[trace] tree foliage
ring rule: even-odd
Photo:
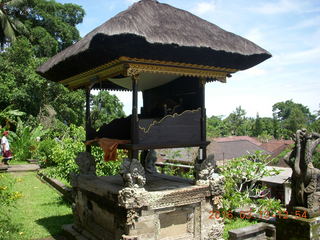
[[[208,118],[207,119],[207,135],[210,137],[216,137],[223,136],[228,134],[228,130],[222,118],[222,116],[212,116]]]
[[[255,119],[246,116],[246,111],[240,106],[238,107],[224,119],[220,116],[212,116],[207,119],[207,135],[210,137],[219,137],[232,135],[239,136],[247,135],[245,136],[257,137],[263,141],[267,141],[273,138],[278,139],[284,138],[287,139],[291,138],[292,134],[298,129],[307,128],[312,131],[320,132],[320,109],[315,115],[311,114],[308,108],[304,105],[295,103],[291,100],[283,102],[279,102],[273,105],[273,118],[267,117],[260,117],[258,113]]]
[[[12,13],[12,9],[15,9],[20,1],[18,0],[0,0],[0,49],[4,49],[5,44],[8,42],[14,42],[16,39],[16,35],[20,33],[21,34],[22,34],[24,29],[23,23],[20,22]]]
[[[122,117],[126,116],[123,110],[123,105],[115,95],[113,95],[106,91],[101,91],[96,95],[91,96],[91,114],[92,126],[96,129],[100,127],[104,124],[106,124],[112,121],[113,119]]]
[[[236,136],[245,135],[245,130],[245,124],[244,126],[246,119],[246,111],[240,106],[238,106],[235,111],[232,112],[225,120],[225,122],[230,130],[232,136],[233,135],[238,135]]]
[[[278,121],[281,130],[280,135],[281,135],[286,138],[290,138],[296,131],[297,130],[302,128],[306,128],[315,120],[315,116],[312,115],[307,107],[301,104],[295,103],[291,100],[288,100],[284,102],[279,102],[273,105],[273,115],[276,121]]]
[[[36,118],[45,104],[46,105],[51,105],[57,113],[56,117],[61,121],[67,123],[74,123],[78,125],[82,124],[84,119],[84,91],[77,91],[71,92],[61,85],[53,82],[50,82],[38,75],[35,70],[43,61],[43,59],[37,58],[30,42],[25,38],[19,38],[12,46],[2,53],[0,53],[0,109],[4,109],[8,106],[11,106],[11,109],[15,109],[26,113],[25,117],[23,118],[25,121],[27,116]]]
[[[17,119],[25,114],[25,113],[15,109],[12,109],[12,105],[8,106],[5,109],[1,110],[0,111],[0,124],[1,128],[3,126],[8,129],[10,129],[10,126],[17,123]]]
[[[46,56],[51,56],[71,45],[80,38],[76,25],[82,22],[85,12],[79,5],[67,3],[63,4],[59,3],[53,0],[49,1],[45,0],[1,0],[0,7],[0,18],[2,25],[0,23],[0,42],[3,46],[6,43],[14,42],[17,36],[24,36],[28,38],[35,50],[36,55],[41,57]]]

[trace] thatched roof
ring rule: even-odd
[[[78,42],[53,57],[37,69],[38,73],[51,80],[58,81],[75,75],[106,63],[122,56],[137,58],[200,64],[208,66],[224,67],[242,70],[249,68],[263,61],[271,56],[268,52],[250,41],[235,34],[226,31],[213,24],[198,17],[186,11],[175,8],[169,5],[160,3],[154,0],[141,0],[95,29]]]

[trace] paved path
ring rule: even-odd
[[[38,164],[24,164],[22,165],[9,165],[7,171],[8,172],[19,172],[32,171],[36,171],[40,168]]]

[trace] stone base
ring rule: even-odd
[[[311,240],[320,239],[320,217],[310,218],[301,218],[297,216],[289,215],[284,217],[288,217],[288,219],[277,219],[276,222],[276,239],[281,240],[285,239],[288,240]]]
[[[74,210],[75,222],[72,227],[65,227],[65,231],[74,239],[109,240],[200,240],[207,240],[222,239],[223,225],[224,227],[223,219],[210,219],[210,211],[216,210],[216,206],[212,199],[218,196],[212,196],[212,192],[209,185],[193,185],[191,181],[177,177],[172,177],[160,174],[156,174],[147,176],[147,183],[144,189],[123,188],[122,178],[118,176],[99,177],[86,175],[80,175],[75,178],[73,183],[76,194]]]
[[[276,240],[276,233],[275,228],[276,227],[271,224],[263,223],[260,223],[241,228],[235,229],[229,231],[229,236],[228,240]]]

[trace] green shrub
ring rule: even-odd
[[[78,166],[75,162],[75,159],[78,153],[85,151],[85,146],[84,142],[85,136],[85,131],[83,127],[78,127],[71,125],[69,129],[65,133],[62,139],[57,141],[53,140],[56,143],[52,143],[52,141],[47,140],[43,147],[46,148],[51,148],[46,150],[48,154],[46,162],[43,162],[43,165],[49,167],[44,171],[48,176],[53,177],[58,177],[67,181],[70,181],[70,173],[78,173]],[[96,161],[96,171],[98,176],[109,175],[114,175],[119,173],[120,166],[122,162],[121,160],[125,157],[124,151],[118,150],[118,160],[116,161],[105,162],[103,159],[104,154],[101,148],[93,145],[92,150],[92,154]],[[51,146],[50,141],[52,144]]]
[[[53,154],[53,151],[58,143],[57,141],[53,139],[48,138],[46,139],[45,139],[40,142],[39,143],[37,148],[34,154],[34,158],[39,160],[41,167],[45,167],[52,166],[55,165],[50,156],[54,155]]]
[[[76,155],[80,152],[81,152],[85,151],[85,147],[83,143],[83,142],[75,140],[69,137],[67,137],[54,146],[53,146],[51,155],[49,155],[49,158],[52,163],[51,165],[54,166],[52,172],[47,172],[53,177],[57,176],[64,179],[69,180],[70,174],[70,173],[74,172],[78,172],[78,167],[75,162]]]
[[[270,161],[269,156],[264,154],[261,152],[256,152],[256,153],[228,161],[226,165],[220,167],[221,174],[225,177],[225,193],[223,201],[223,208],[226,210],[235,210],[236,208],[248,206],[257,212],[260,211],[268,211],[273,212],[281,210],[280,201],[270,198],[259,199],[265,194],[265,189],[258,184],[262,177],[275,175],[279,173],[279,171],[272,169],[267,169],[266,167]]]
[[[47,133],[47,131],[42,129],[44,128],[40,125],[35,128],[33,128],[29,126],[25,126],[21,120],[19,118],[18,122],[16,132],[11,132],[9,135],[9,139],[11,146],[11,148],[14,154],[15,160],[20,161],[25,161],[28,159],[32,158],[34,153],[38,147],[39,143],[36,138],[40,138]]]

